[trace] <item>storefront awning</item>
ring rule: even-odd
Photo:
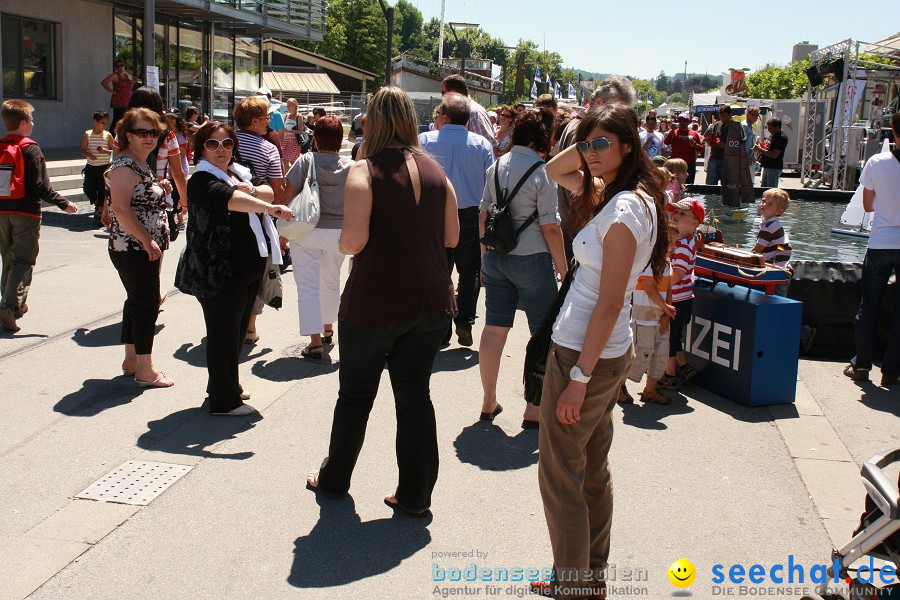
[[[272,90],[274,96],[280,93],[306,93],[329,94],[337,95],[341,92],[326,73],[290,72],[275,72],[269,71],[263,73],[263,84]]]

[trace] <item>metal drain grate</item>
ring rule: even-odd
[[[190,471],[193,467],[184,465],[144,461],[128,461],[103,477],[76,496],[78,498],[126,504],[146,506],[180,478]]]

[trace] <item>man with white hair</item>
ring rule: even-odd
[[[635,89],[631,81],[624,77],[618,76],[611,76],[604,80],[593,92],[588,110],[592,110],[600,107],[607,103],[621,103],[633,108],[636,98]],[[567,260],[572,260],[572,239],[577,232],[570,231],[571,223],[568,213],[568,209],[571,197],[569,192],[561,186],[558,186],[558,205],[563,233]],[[581,113],[574,115],[563,131],[551,152],[551,156],[555,155],[569,147],[574,143],[576,130],[581,118]]]

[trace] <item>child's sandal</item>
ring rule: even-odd
[[[665,405],[671,405],[671,399],[656,391],[651,391],[643,390],[639,395],[642,401],[656,404]]]

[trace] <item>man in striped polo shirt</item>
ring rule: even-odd
[[[269,103],[267,97],[258,95],[244,98],[237,103],[233,114],[238,129],[235,133],[238,143],[236,150],[236,160],[251,170],[255,176],[265,179],[273,190],[276,203],[281,202],[284,188],[284,178],[280,153],[274,145],[263,137],[266,133],[269,120]],[[257,342],[259,338],[256,327],[256,319],[263,309],[262,303],[258,298],[254,305],[244,343],[252,344]]]

